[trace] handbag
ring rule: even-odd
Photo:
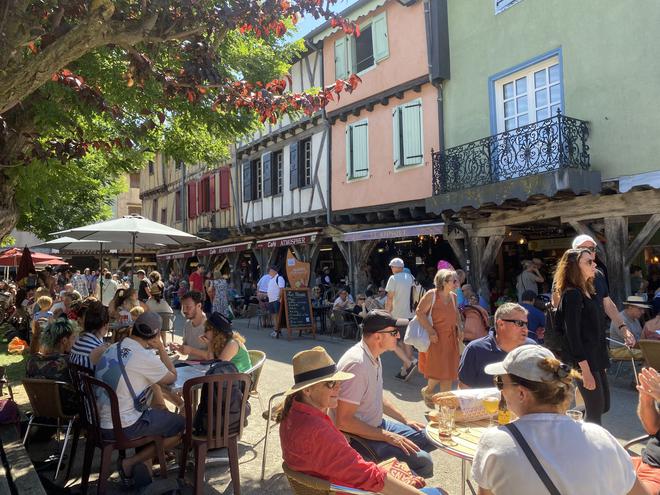
[[[430,338],[426,330],[422,327],[416,315],[408,324],[404,337],[404,343],[413,346],[420,352],[427,352],[430,345]],[[428,314],[429,321],[431,318],[431,314],[435,301],[436,295],[434,289],[432,304]]]
[[[562,495],[552,481],[547,473],[525,439],[520,431],[514,423],[509,423],[504,426],[517,442],[525,454],[530,463],[540,478],[542,482],[550,494],[551,495]]]
[[[117,342],[117,357],[119,366],[123,377],[126,383],[128,390],[132,397],[135,410],[141,413],[149,409],[152,400],[153,394],[151,387],[148,387],[139,394],[139,396],[136,396],[133,388],[128,378],[124,364],[121,358],[121,342]]]

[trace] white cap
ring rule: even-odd
[[[576,249],[580,246],[586,242],[589,242],[594,244],[595,245],[597,244],[594,239],[590,236],[585,234],[581,234],[583,235],[578,235],[572,242],[572,249]]]
[[[395,267],[402,268],[405,266],[404,261],[400,258],[394,258],[390,261],[389,266],[391,267]]]
[[[546,358],[553,358],[555,357],[551,351],[546,348],[539,345],[531,344],[520,346],[510,351],[502,362],[494,363],[485,366],[484,370],[487,375],[495,375],[511,374],[530,381],[539,382],[548,382],[553,380],[554,374],[539,367],[539,363]]]

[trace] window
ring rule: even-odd
[[[200,188],[198,192],[199,202],[199,213],[209,212],[211,211],[210,188],[210,177],[204,177],[200,182]]]
[[[421,101],[420,99],[396,107],[393,111],[393,161],[395,169],[418,164],[423,163],[424,158],[423,151],[423,137],[422,110]]]
[[[558,56],[554,56],[499,79],[494,82],[497,126],[497,132],[509,131],[521,126],[555,116],[558,110],[562,108],[561,94],[562,95],[560,67]]]
[[[283,190],[283,150],[278,150],[280,151],[273,152],[272,157],[271,172],[272,190],[272,194],[275,195],[281,194]]]
[[[131,215],[142,215],[142,208],[139,206],[129,206],[128,209],[128,214]]]
[[[368,121],[365,120],[349,125],[346,130],[346,151],[347,179],[353,179],[367,177],[368,173]]]
[[[166,208],[162,208],[161,210],[160,221],[161,224],[167,225],[167,210]]]
[[[520,1],[521,0],[494,0],[495,10],[495,14],[497,14],[507,9]]]
[[[301,160],[299,171],[300,175],[299,185],[303,187],[311,185],[312,167],[312,142],[311,137],[300,142]]]
[[[149,160],[148,163],[148,169],[149,175],[153,175],[154,173],[154,162],[151,160]]]
[[[130,187],[131,188],[140,188],[140,174],[138,173],[131,173],[129,177]]]
[[[182,219],[181,214],[181,191],[176,191],[175,194],[175,221],[179,223]]]
[[[157,198],[152,200],[152,220],[157,222],[158,220],[158,216],[157,218],[158,212],[158,200]]]
[[[361,33],[359,37],[351,36],[342,37],[335,41],[335,78],[340,79],[345,79],[352,73],[359,73],[368,69],[389,56],[386,13],[382,13],[366,23],[361,24]]]

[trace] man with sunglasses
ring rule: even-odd
[[[354,374],[354,379],[341,382],[338,404],[335,414],[335,422],[338,429],[361,438],[375,453],[380,460],[395,457],[409,466],[417,475],[427,478],[433,477],[433,462],[428,452],[435,449],[426,436],[421,423],[408,419],[390,400],[383,396],[383,371],[380,357],[384,352],[395,350],[399,336],[399,329],[408,325],[408,319],[397,319],[383,310],[372,310],[363,319],[363,339],[349,349],[337,363],[338,370]]]
[[[516,303],[505,303],[498,308],[494,317],[496,327],[485,336],[469,343],[463,352],[459,366],[459,388],[486,388],[492,386],[492,377],[484,372],[485,365],[502,361],[510,351],[524,344],[537,344],[533,340],[527,337],[528,311],[522,306]]]
[[[605,314],[612,321],[612,325],[616,325],[619,334],[623,335],[626,346],[632,347],[636,344],[636,340],[634,336],[619,313],[618,309],[614,301],[610,298],[608,284],[605,276],[601,270],[597,268],[594,280],[594,287],[596,291],[596,301],[600,309],[602,327],[607,329],[607,324],[605,320]],[[572,249],[588,249],[593,255],[595,261],[597,250],[597,245],[595,241],[590,235],[578,235],[572,243]],[[559,301],[552,301],[556,308]]]

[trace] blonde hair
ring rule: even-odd
[[[144,308],[140,306],[136,306],[132,308],[131,308],[129,312],[133,320],[137,319],[139,316],[145,312]]]
[[[528,389],[532,394],[537,403],[555,406],[566,407],[573,397],[573,380],[582,380],[581,374],[567,365],[552,357],[547,357],[538,363],[538,367],[554,375],[550,381],[540,382],[527,380],[516,375],[509,374],[512,381]]]
[[[434,284],[436,288],[441,291],[443,290],[446,283],[452,278],[457,276],[457,272],[453,270],[449,269],[441,269],[437,271],[437,272],[434,278]]]
[[[35,299],[37,299],[43,296],[50,296],[51,292],[50,291],[47,287],[38,287],[35,292]]]
[[[53,304],[53,299],[49,296],[40,296],[36,301],[36,302],[39,307],[41,311],[46,311],[51,308]]]

